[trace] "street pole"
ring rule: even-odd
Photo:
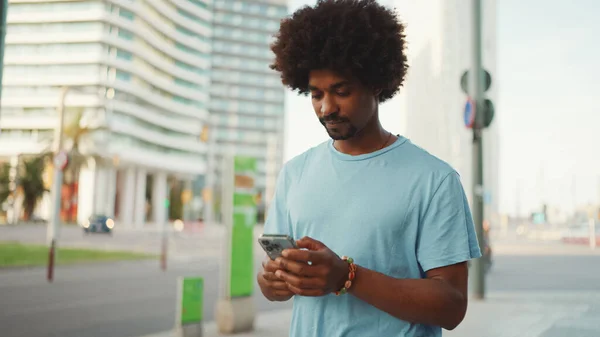
[[[169,204],[165,203],[163,206],[164,208],[162,216],[161,233],[161,254],[160,267],[162,271],[166,271],[167,267],[168,238],[167,232],[168,228],[169,212],[170,202]],[[169,194],[168,189],[169,183],[167,182],[166,186],[162,186],[158,187],[166,191],[167,198],[169,198]]]
[[[47,279],[49,283],[53,281],[57,244],[60,217],[61,193],[63,178],[62,168],[57,165],[55,160],[53,172],[53,179],[51,193],[51,201],[52,207],[51,218],[47,230],[47,240],[49,247],[49,254],[47,270]],[[58,156],[62,149],[63,130],[64,126],[65,103],[65,99],[69,90],[69,86],[62,88],[57,109],[58,120],[58,124],[55,130],[54,143],[54,159]]]
[[[596,239],[596,222],[592,212],[591,213],[589,219],[589,243],[590,247],[592,250],[596,249],[597,244]]]
[[[8,0],[2,0],[2,6],[0,9],[0,21],[1,19],[0,26],[0,103],[2,96],[2,87],[4,60],[5,42],[6,30],[6,26],[8,6]]]
[[[484,194],[483,175],[483,150],[482,133],[484,121],[483,108],[483,91],[484,74],[482,66],[482,30],[481,7],[481,0],[472,0],[472,30],[471,34],[472,62],[472,68],[470,72],[470,88],[471,98],[475,103],[476,111],[473,129],[472,163],[473,177],[472,185],[473,191],[473,217],[479,244],[482,250],[485,248],[485,244],[483,227],[484,213],[484,205],[483,198]],[[485,295],[485,274],[484,259],[480,258],[473,261],[473,285],[474,297],[477,299],[484,299]]]
[[[203,221],[205,225],[213,225],[215,220],[214,211],[214,203],[216,179],[216,148],[216,143],[217,129],[215,123],[209,125],[208,134],[207,167],[204,192],[209,192],[205,195],[204,204]]]

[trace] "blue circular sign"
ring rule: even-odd
[[[466,127],[468,128],[472,128],[474,124],[475,118],[476,109],[475,108],[475,102],[470,98],[468,98],[464,109],[464,122]]]

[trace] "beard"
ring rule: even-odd
[[[320,122],[325,128],[329,136],[334,140],[346,140],[351,138],[355,136],[358,132],[358,128],[351,123],[348,119],[342,117],[338,117],[334,115],[323,118],[319,118]],[[337,123],[333,125],[327,125],[327,123]]]

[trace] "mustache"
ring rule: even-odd
[[[325,117],[320,117],[319,119],[322,124],[324,124],[328,122],[336,123],[339,122],[346,122],[350,121],[348,119],[344,117],[340,117],[340,116],[336,114],[332,114]]]

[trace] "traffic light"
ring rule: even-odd
[[[484,101],[475,108],[471,99],[469,98],[465,106],[464,115],[465,126],[468,128],[472,128],[475,118],[475,114],[483,114],[483,123],[482,127],[486,128],[490,126],[493,120],[495,113],[495,109],[493,103],[490,99],[485,98]],[[463,92],[468,96],[469,94],[469,70],[463,71],[460,81],[460,85]],[[492,83],[492,79],[491,74],[486,70],[484,70],[483,79],[484,79],[483,86],[484,93],[488,91]]]

